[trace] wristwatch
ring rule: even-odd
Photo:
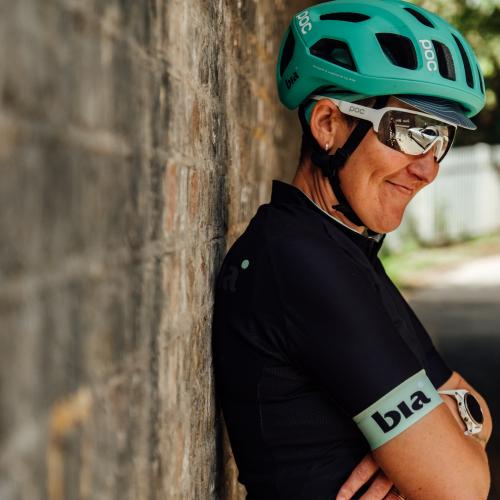
[[[441,390],[437,393],[454,396],[457,402],[460,415],[466,425],[467,429],[464,433],[466,435],[474,435],[480,433],[483,427],[484,417],[479,403],[475,396],[468,391],[463,389],[457,389],[453,390]]]

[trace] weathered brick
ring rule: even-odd
[[[81,2],[77,0],[18,0],[0,15],[0,226],[0,382],[0,496],[2,500],[143,499],[238,499],[243,495],[214,396],[210,340],[214,281],[226,250],[245,227],[258,205],[268,200],[271,179],[290,176],[296,160],[298,127],[290,127],[291,115],[278,103],[274,80],[278,44],[293,11],[305,6],[303,1],[154,0],[147,2],[116,0]]]

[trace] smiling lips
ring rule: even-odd
[[[395,182],[387,181],[390,184],[400,192],[407,195],[412,195],[414,191],[414,189],[407,187],[403,185],[394,183]]]

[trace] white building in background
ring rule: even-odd
[[[408,239],[415,240],[425,245],[438,245],[484,235],[500,230],[500,145],[494,146],[480,143],[473,146],[458,147],[451,150],[441,164],[439,174],[434,182],[420,191],[407,207],[401,226],[395,231],[387,235],[385,244],[390,250],[399,251]]]

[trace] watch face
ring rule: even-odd
[[[478,401],[470,392],[465,395],[465,404],[470,414],[475,421],[479,424],[483,424],[484,419],[482,411]]]

